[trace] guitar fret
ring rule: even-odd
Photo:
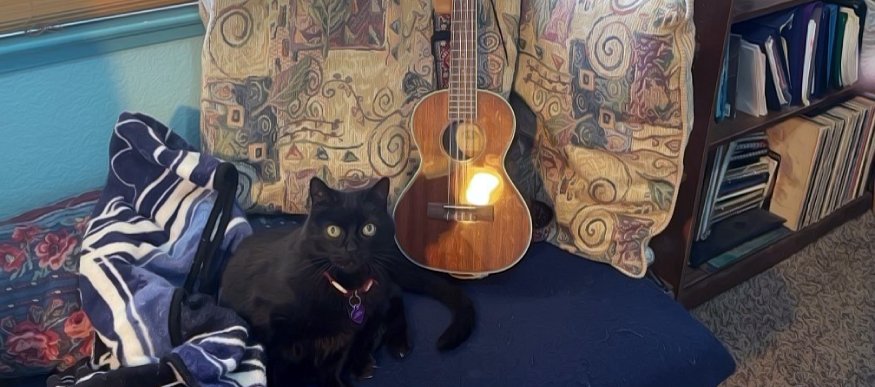
[[[478,83],[476,73],[478,63],[477,50],[477,33],[475,7],[477,2],[466,2],[454,1],[453,18],[451,25],[451,56],[450,60],[451,70],[448,87],[449,88],[448,105],[451,117],[462,118],[476,117],[478,100],[476,95]]]

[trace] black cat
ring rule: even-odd
[[[453,320],[436,342],[440,350],[454,349],[468,338],[474,326],[475,312],[471,300],[457,287],[435,274],[416,266],[403,257],[394,240],[394,224],[387,211],[388,179],[382,179],[371,188],[352,192],[342,192],[328,188],[318,177],[310,181],[310,213],[302,226],[292,231],[284,230],[260,232],[244,240],[228,263],[223,275],[220,302],[237,311],[249,322],[256,340],[264,344],[267,349],[269,386],[305,385],[313,382],[325,386],[343,386],[351,384],[349,376],[361,379],[373,376],[374,361],[371,354],[383,343],[394,357],[403,358],[410,350],[401,290],[428,295],[438,300],[453,311]]]

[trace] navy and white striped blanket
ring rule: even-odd
[[[222,196],[217,176],[222,161],[198,152],[163,124],[144,114],[122,113],[114,129],[110,144],[109,176],[84,237],[80,261],[80,284],[83,306],[95,327],[97,338],[94,353],[85,365],[74,371],[53,376],[48,386],[93,386],[116,385],[150,387],[180,385],[212,387],[265,386],[266,382],[262,347],[250,340],[245,322],[232,311],[217,306],[209,293],[185,291],[187,285],[203,290],[220,268],[216,263],[227,257],[252,230],[243,213],[233,200],[236,181],[230,183],[230,196],[225,221],[209,226],[211,214],[221,206]],[[219,244],[208,246],[202,271],[196,256],[203,250],[202,235],[210,237],[222,232]],[[186,281],[191,271],[209,273],[193,277],[197,282]],[[205,234],[207,226],[218,232]]]

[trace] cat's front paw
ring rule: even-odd
[[[373,378],[377,367],[376,361],[372,356],[368,355],[367,359],[360,364],[350,371],[352,371],[352,376],[359,380],[359,381]]]
[[[406,357],[411,351],[411,345],[408,338],[406,334],[402,333],[387,337],[385,343],[388,351],[390,355],[397,359],[402,359]]]

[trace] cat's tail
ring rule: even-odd
[[[399,262],[394,269],[395,275],[395,282],[401,286],[404,290],[434,298],[452,311],[452,321],[437,340],[437,348],[442,351],[454,349],[469,338],[474,328],[476,315],[472,300],[466,295],[461,287],[457,286],[433,273],[414,265],[399,253]]]

